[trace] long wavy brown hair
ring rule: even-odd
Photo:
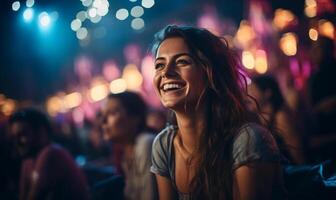
[[[169,25],[157,33],[154,40],[152,51],[153,55],[156,55],[159,46],[165,39],[173,37],[179,37],[184,39],[192,55],[200,65],[206,77],[206,90],[204,94],[201,98],[206,102],[205,123],[205,127],[202,132],[199,144],[196,152],[199,156],[196,165],[196,173],[191,182],[191,199],[232,199],[232,186],[233,182],[232,169],[233,160],[232,157],[232,146],[233,140],[238,128],[247,121],[247,110],[244,103],[246,92],[246,79],[237,60],[237,56],[231,51],[226,40],[213,34],[209,30],[185,26]]]

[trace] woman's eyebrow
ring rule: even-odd
[[[193,56],[189,53],[179,53],[181,54],[177,54],[172,57],[176,58],[184,56],[192,57]]]
[[[191,57],[193,56],[189,53],[178,53],[180,54],[176,54],[172,57],[175,59],[182,56],[187,56]],[[164,57],[157,57],[155,60],[155,61],[160,60],[166,60],[166,58]]]
[[[159,57],[154,60],[156,61],[161,60],[165,60],[165,58],[163,57]]]

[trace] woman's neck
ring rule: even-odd
[[[203,112],[184,113],[180,113],[176,113],[177,124],[179,128],[179,132],[180,142],[181,146],[189,153],[193,153],[198,145],[201,134],[204,127],[204,116]]]

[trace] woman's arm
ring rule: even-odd
[[[275,187],[282,186],[282,174],[280,164],[272,163],[253,163],[241,166],[234,171],[233,178],[233,194],[234,200],[267,200],[272,199],[272,189]]]
[[[171,181],[167,178],[156,174],[156,178],[158,187],[159,197],[160,200],[171,200],[176,199],[175,192],[172,185]]]

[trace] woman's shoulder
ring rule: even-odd
[[[241,142],[249,140],[249,141],[258,143],[259,142],[266,142],[276,146],[276,143],[270,131],[263,126],[256,123],[246,123],[239,128],[234,140],[234,143]]]
[[[177,130],[177,126],[168,126],[160,132],[156,137],[153,143],[152,154],[152,161],[151,172],[158,174],[165,177],[170,177],[171,167],[170,169],[172,158],[171,160],[172,154],[172,144],[174,136]]]
[[[275,140],[270,132],[264,127],[258,124],[254,123],[246,123],[239,128],[237,133],[233,141],[233,146],[232,151],[234,163],[234,166],[238,166],[249,162],[260,161],[280,161],[280,155],[278,147]]]
[[[153,147],[155,148],[155,146],[159,145],[165,148],[169,148],[167,147],[171,144],[175,134],[177,130],[177,126],[173,125],[168,125],[156,136],[153,143]]]

